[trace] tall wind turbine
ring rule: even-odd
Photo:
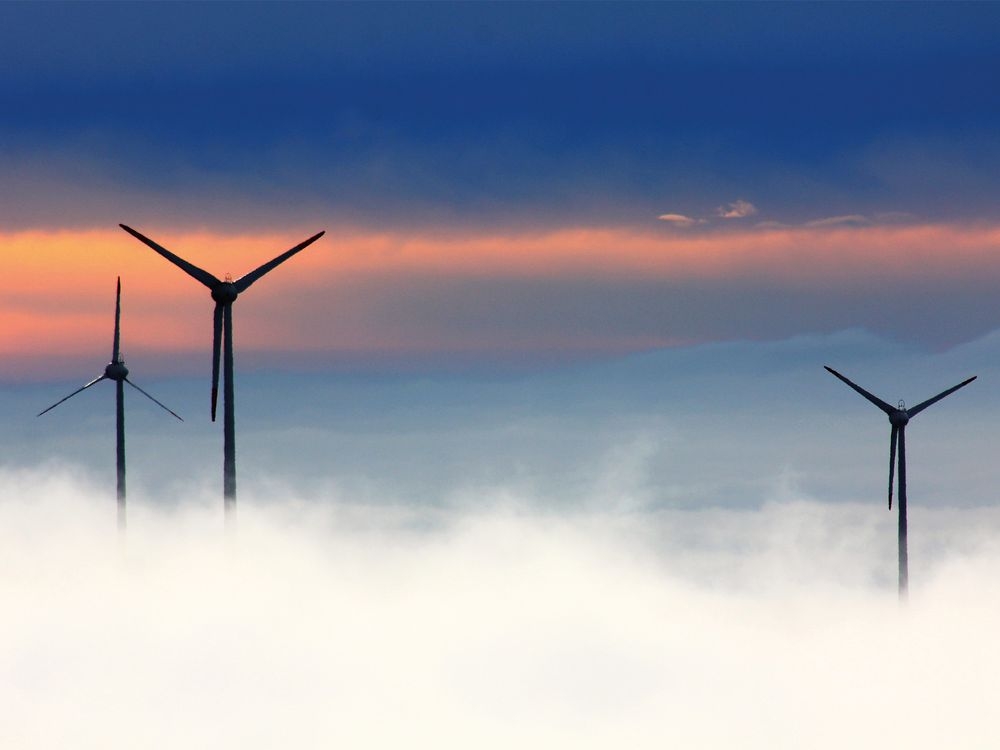
[[[106,365],[104,374],[96,378],[41,412],[37,416],[44,414],[75,395],[104,380],[114,381],[116,385],[116,438],[117,478],[117,519],[119,531],[126,528],[126,489],[124,403],[124,384],[127,383],[179,420],[183,421],[181,417],[127,378],[129,373],[120,352],[120,344],[121,282],[119,277],[117,282],[114,335],[111,361]]]
[[[891,425],[888,497],[888,506],[891,511],[892,504],[893,482],[898,444],[898,533],[899,595],[902,600],[906,598],[908,587],[908,561],[907,538],[906,493],[905,428],[911,419],[928,407],[975,380],[977,376],[972,377],[907,410],[902,400],[894,407],[865,390],[829,366],[824,367],[828,371],[887,414]]]
[[[223,359],[224,445],[224,506],[227,523],[231,523],[235,518],[236,490],[234,406],[232,323],[232,306],[239,294],[243,293],[256,281],[270,271],[323,236],[325,231],[320,232],[235,281],[228,279],[222,280],[177,256],[152,240],[124,224],[120,227],[210,289],[212,298],[215,302],[213,332],[212,388],[211,393],[211,418],[215,421],[218,390],[220,351]]]

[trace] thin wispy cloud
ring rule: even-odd
[[[800,221],[787,221],[776,218],[761,219],[755,223],[753,227],[765,229],[803,227],[819,229],[843,227],[863,227],[884,224],[900,224],[912,222],[915,218],[912,214],[904,212],[881,212],[871,216],[859,213],[841,214]],[[760,210],[751,202],[740,199],[726,205],[718,207],[710,217],[697,218],[677,213],[661,214],[658,219],[682,228],[710,225],[720,219],[725,221],[742,219],[758,215]]]
[[[868,217],[860,214],[849,214],[822,218],[805,222],[803,226],[815,228],[850,226],[866,226],[872,223]]]
[[[758,214],[757,206],[741,198],[726,205],[718,207],[709,217],[693,217],[678,213],[666,213],[656,217],[660,220],[681,228],[689,228],[694,226],[709,225],[716,219],[728,220],[744,218]]]
[[[773,219],[762,220],[755,223],[754,227],[761,229],[792,228],[826,229],[847,228],[858,228],[888,226],[901,227],[907,225],[919,225],[918,217],[911,212],[891,211],[889,212],[879,212],[869,215],[859,213],[825,216],[818,218],[792,222]]]
[[[706,223],[704,219],[698,219],[675,213],[667,213],[656,217],[661,221],[667,222],[669,224],[682,228],[687,228]]]

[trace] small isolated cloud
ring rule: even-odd
[[[745,200],[739,199],[725,206],[721,206],[716,209],[716,215],[725,219],[735,219],[748,217],[754,215],[758,212],[756,207],[751,203]]]
[[[668,213],[659,216],[658,219],[679,227],[685,228],[704,223],[704,220],[692,218],[681,214],[672,213]]]
[[[818,228],[844,226],[864,226],[868,225],[872,222],[864,215],[855,214],[853,215],[847,215],[828,217],[806,222],[803,226]]]

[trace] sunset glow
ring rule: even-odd
[[[13,0],[0,6],[0,595],[0,748],[408,750],[721,749],[895,750],[996,747],[1000,542],[995,446],[1000,438],[1000,2],[365,2]]]
[[[463,333],[433,320],[388,319],[381,312],[379,294],[387,301],[418,293],[421,288],[501,279],[510,284],[614,283],[622,291],[635,284],[693,282],[722,285],[765,284],[805,290],[864,290],[880,285],[906,287],[947,282],[978,289],[988,280],[1000,282],[1000,228],[994,225],[912,224],[856,227],[754,227],[697,232],[639,231],[613,227],[502,234],[479,234],[450,231],[409,233],[330,229],[324,238],[277,272],[238,305],[239,315],[254,322],[240,329],[239,346],[259,351],[332,350],[407,352],[562,349],[619,352],[700,339],[673,320],[662,335],[624,331],[614,338],[588,327],[546,333],[544,322],[499,330],[470,328]],[[123,276],[128,331],[141,340],[140,349],[197,350],[205,346],[204,320],[211,314],[207,290],[119,230],[9,233],[0,237],[9,271],[0,283],[1,350],[17,357],[38,354],[55,346],[73,355],[91,351],[107,337],[107,313],[114,276]],[[237,235],[167,232],[147,229],[158,242],[218,276],[241,276],[302,238],[288,235]],[[509,316],[515,301],[497,298],[490,305],[499,317]]]

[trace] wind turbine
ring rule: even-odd
[[[825,366],[826,370],[842,381],[887,414],[891,425],[888,497],[888,506],[891,511],[892,504],[893,482],[897,448],[898,443],[898,535],[899,595],[902,600],[906,598],[908,586],[908,561],[907,538],[906,493],[905,428],[911,419],[928,407],[975,380],[977,376],[972,377],[907,410],[902,400],[894,407],[865,390],[829,366]]]
[[[222,280],[177,256],[152,240],[126,225],[120,224],[121,228],[165,258],[210,289],[212,298],[215,302],[213,332],[212,386],[211,395],[211,418],[215,422],[221,350],[223,359],[224,445],[224,507],[227,524],[235,520],[236,489],[232,323],[232,306],[239,294],[243,293],[256,281],[270,271],[323,236],[325,231],[318,233],[235,281],[228,279]]]
[[[104,380],[113,380],[116,385],[116,439],[117,477],[117,521],[119,530],[123,531],[126,526],[126,484],[124,414],[124,384],[127,383],[179,420],[183,421],[181,417],[127,378],[129,373],[120,352],[120,344],[121,282],[118,276],[116,295],[115,322],[112,355],[111,360],[106,366],[104,373],[41,412],[37,416],[44,414],[79,393]]]

